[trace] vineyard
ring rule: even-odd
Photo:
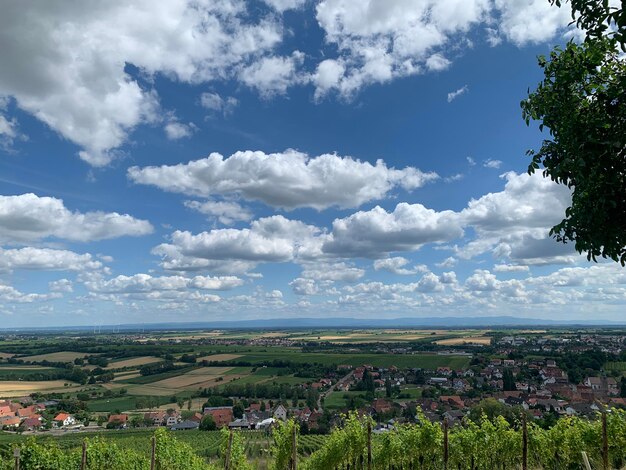
[[[236,470],[260,469],[287,470],[298,468],[302,470],[367,470],[413,469],[428,470],[451,469],[467,470],[548,469],[574,469],[589,468],[606,470],[626,468],[626,411],[612,410],[596,420],[563,417],[552,428],[545,430],[531,423],[521,422],[511,426],[503,417],[449,428],[422,418],[419,424],[400,425],[396,429],[378,434],[373,432],[371,418],[354,414],[344,417],[343,424],[327,436],[301,435],[298,425],[293,421],[285,422],[274,429],[271,435],[259,431],[233,432],[223,431],[198,434],[172,433],[160,428],[151,437],[139,433],[125,442],[99,437],[85,439],[77,446],[60,445],[58,441],[48,440],[38,442],[30,438],[10,448],[4,447],[0,470],[18,469],[25,470],[102,470],[106,469],[135,470],[176,470],[180,469],[203,470],[219,469]],[[20,457],[14,457],[15,447]]]

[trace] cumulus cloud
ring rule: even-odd
[[[9,303],[31,303],[39,301],[45,301],[58,298],[62,296],[62,294],[55,292],[47,294],[31,293],[24,293],[15,288],[0,281],[0,300]]]
[[[291,261],[298,257],[313,258],[319,254],[321,242],[315,238],[321,233],[319,229],[299,221],[290,220],[280,215],[255,220],[248,229],[219,229],[195,234],[185,231],[177,231],[172,234],[170,243],[162,244],[153,249],[153,253],[161,256],[163,260],[162,266],[166,269],[184,271],[201,269],[223,271],[226,266],[230,266],[231,272],[246,272],[254,268],[258,262],[282,262]]]
[[[348,257],[352,256],[378,258],[388,253],[398,251],[411,251],[416,250],[425,243],[442,242],[454,239],[463,235],[463,231],[456,213],[449,211],[438,212],[427,208],[420,204],[399,203],[393,212],[389,212],[378,206],[369,211],[360,211],[343,219],[334,220],[330,238],[323,244],[323,251],[337,256]]]
[[[450,66],[451,62],[446,55],[455,52],[470,42],[468,33],[476,27],[484,27],[489,44],[495,45],[504,37],[518,45],[546,41],[564,31],[570,21],[568,8],[557,8],[541,0],[498,0],[494,2],[487,0],[429,0],[417,3],[411,0],[399,0],[391,3],[385,0],[373,0],[361,2],[349,0],[323,0],[316,5],[316,18],[325,35],[327,42],[338,49],[337,57],[328,57],[320,64],[312,79],[316,87],[316,99],[334,91],[345,97],[350,97],[363,87],[373,83],[384,83],[396,78],[409,76],[430,71],[440,71]]]
[[[438,178],[435,173],[425,173],[413,167],[407,167],[401,170],[389,167],[380,159],[375,165],[348,157],[329,154],[312,157],[294,150],[288,150],[282,153],[265,154],[259,151],[242,151],[225,158],[218,153],[212,153],[207,158],[173,166],[131,167],[128,171],[129,178],[135,183],[153,185],[167,191],[197,196],[203,196],[237,194],[248,200],[258,200],[270,206],[289,210],[301,207],[310,207],[320,210],[335,206],[342,208],[357,207],[365,202],[383,198],[393,189],[399,187],[406,190],[412,190]]]
[[[346,263],[342,262],[317,262],[315,263],[309,263],[305,264],[301,276],[308,279],[335,281],[353,282],[364,276],[365,272],[363,269],[357,268]]]
[[[192,123],[183,123],[173,120],[166,124],[164,129],[167,137],[170,140],[179,140],[179,139],[191,137],[198,128]]]
[[[447,94],[447,100],[449,104],[451,102],[469,90],[468,85],[464,85],[464,86],[454,91]]]
[[[52,292],[70,293],[73,292],[73,281],[66,279],[61,279],[49,282],[49,290]]]
[[[221,113],[225,116],[229,116],[233,113],[239,102],[235,97],[227,96],[229,97],[221,97],[218,93],[206,92],[201,94],[200,102],[203,107],[210,110]]]
[[[34,9],[25,9],[16,3],[4,5],[0,25],[0,62],[5,64],[0,72],[0,94],[14,96],[19,107],[35,116],[63,136],[81,147],[80,158],[95,166],[107,165],[116,154],[114,150],[125,142],[129,133],[139,124],[158,121],[159,102],[155,91],[142,85],[127,72],[125,64],[132,64],[148,75],[163,74],[172,79],[194,84],[237,75],[239,68],[272,51],[282,40],[282,27],[277,19],[270,16],[253,20],[242,0],[229,0],[217,2],[182,0],[155,2],[148,0],[103,3],[89,0],[77,3],[47,2]]]
[[[288,87],[297,84],[298,80],[297,70],[302,63],[304,58],[304,54],[296,50],[290,57],[282,57],[276,56],[264,58],[248,66],[242,70],[239,76],[240,80],[248,86],[257,90],[264,98],[269,98],[275,95],[284,95],[287,91]]]
[[[488,168],[495,169],[499,169],[501,166],[503,162],[499,160],[493,159],[488,159],[483,162],[483,167]]]
[[[144,294],[148,293],[164,291],[180,291],[193,289],[208,290],[230,290],[236,287],[243,285],[244,281],[235,276],[223,276],[219,277],[203,276],[188,277],[180,276],[162,276],[154,277],[148,274],[141,273],[130,276],[120,275],[114,278],[107,280],[89,281],[84,284],[89,290],[100,293],[118,293],[129,294],[140,293]]]
[[[460,214],[461,224],[474,227],[477,237],[462,248],[458,255],[464,257],[472,257],[491,250],[500,257],[507,257],[519,264],[532,264],[534,259],[548,261],[553,257],[573,256],[573,246],[560,244],[548,238],[549,229],[562,219],[566,209],[571,203],[571,193],[567,187],[555,183],[539,174],[519,174],[508,172],[501,176],[506,182],[503,191],[487,194],[477,199],[472,199]]]
[[[399,257],[394,257],[374,260],[373,266],[376,271],[383,270],[399,275],[410,275],[425,271],[428,269],[423,265],[417,265],[410,269],[406,267],[409,262],[409,260],[403,257],[397,256]]]
[[[109,239],[124,236],[139,236],[151,233],[154,229],[148,221],[137,219],[127,214],[96,212],[73,212],[66,208],[62,200],[50,197],[40,197],[31,193],[13,196],[0,196],[0,241],[11,242],[21,242],[45,239],[51,237],[68,240],[85,242],[95,240]]]
[[[300,8],[305,4],[306,0],[263,0],[266,4],[270,6],[279,12],[283,12],[287,10]]]
[[[27,270],[64,271],[74,271],[99,270],[103,268],[103,264],[99,261],[94,259],[90,253],[80,254],[68,250],[64,250],[45,248],[25,247],[18,249],[4,249],[0,248],[0,271]]]
[[[209,200],[204,202],[196,201],[185,201],[185,206],[208,216],[216,219],[224,225],[230,225],[238,221],[247,221],[252,219],[253,213],[248,209],[243,207],[237,203],[232,201],[217,201]]]

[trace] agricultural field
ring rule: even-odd
[[[73,362],[77,358],[81,358],[85,356],[85,353],[69,351],[62,351],[46,354],[35,355],[23,357],[19,358],[26,362],[39,362],[43,361],[58,362]]]
[[[140,367],[144,365],[163,361],[163,359],[158,357],[150,356],[140,356],[131,358],[118,360],[110,362],[108,366],[104,370],[108,370],[124,368],[131,368]]]
[[[483,345],[487,345],[491,344],[492,338],[487,336],[473,336],[469,335],[467,336],[462,336],[458,337],[439,340],[434,341],[435,344],[443,346],[454,346],[466,344]]]
[[[221,383],[226,383],[240,378],[246,374],[246,372],[230,367],[204,367],[202,368],[197,368],[183,374],[176,375],[156,381],[144,384],[131,385],[125,386],[130,394],[134,395],[171,396],[184,391],[195,391],[206,388],[212,387]]]
[[[205,360],[208,361],[219,362],[232,361],[243,356],[240,354],[211,354],[213,355],[202,356],[196,360],[200,362]]]
[[[0,381],[0,397],[4,398],[24,396],[32,393],[41,392],[51,393],[52,392],[66,392],[78,389],[80,386],[64,380],[34,381],[21,380],[19,381]]]

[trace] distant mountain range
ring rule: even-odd
[[[228,321],[196,322],[180,322],[145,324],[104,325],[98,326],[77,326],[25,328],[7,328],[0,331],[91,331],[96,330],[102,333],[114,331],[130,331],[179,330],[214,329],[275,329],[330,328],[436,328],[445,329],[485,327],[489,328],[498,327],[510,328],[514,327],[549,326],[579,326],[583,327],[600,326],[626,326],[626,321],[619,322],[599,319],[570,321],[564,320],[551,320],[504,316],[494,317],[435,317],[413,318],[377,319],[338,318],[286,318]]]

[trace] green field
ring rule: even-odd
[[[605,369],[608,370],[613,370],[617,371],[626,372],[626,361],[622,361],[620,362],[609,362],[605,365]]]
[[[44,436],[40,435],[34,438],[41,442],[55,440],[62,449],[78,449],[85,438],[100,437],[117,445],[123,449],[131,449],[142,453],[146,455],[150,455],[150,439],[154,431],[143,429],[139,430],[130,429],[126,430],[112,430],[95,433],[69,433],[60,437]],[[217,460],[221,439],[220,431],[180,431],[173,434],[178,440],[188,443],[198,455],[209,461]],[[271,437],[263,431],[244,431],[239,433],[244,439],[246,454],[253,463],[266,460],[271,442]],[[301,456],[307,456],[322,445],[327,436],[307,435],[299,437],[298,451]],[[0,453],[6,456],[12,455],[12,445],[23,441],[29,437],[0,432]]]
[[[434,369],[445,366],[455,369],[461,369],[469,365],[470,357],[462,356],[427,354],[404,355],[400,354],[364,354],[356,353],[352,354],[332,353],[303,353],[293,350],[288,353],[271,351],[269,352],[239,353],[243,355],[239,360],[249,362],[253,364],[266,361],[281,360],[287,360],[297,363],[318,363],[326,365],[339,365],[343,364],[357,366],[367,364],[377,367],[384,367],[395,366],[401,368],[415,368]]]

